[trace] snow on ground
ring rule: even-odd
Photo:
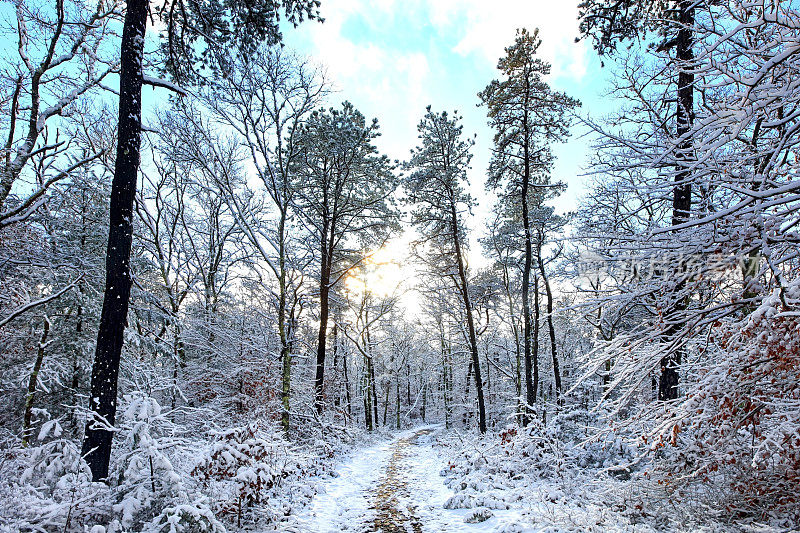
[[[318,493],[311,502],[284,530],[294,532],[323,533],[345,531],[360,531],[374,513],[371,509],[371,497],[368,491],[377,485],[384,473],[385,466],[391,454],[391,447],[401,437],[366,448],[355,450],[336,470],[334,476],[321,482]]]
[[[518,515],[514,510],[493,510],[491,518],[483,522],[467,523],[475,509],[448,509],[444,506],[455,494],[446,485],[442,472],[449,467],[436,445],[437,438],[443,431],[442,427],[434,425],[414,428],[397,434],[393,439],[356,451],[337,468],[334,476],[320,483],[319,492],[307,507],[283,529],[288,532],[327,533],[344,531],[393,533],[398,532],[491,532],[503,530],[503,525],[516,522]]]
[[[449,466],[440,449],[436,446],[436,440],[443,430],[438,425],[432,432],[418,437],[412,454],[408,459],[410,493],[417,506],[417,514],[422,525],[422,531],[439,532],[489,532],[502,531],[506,525],[517,522],[519,515],[515,509],[498,509],[490,510],[491,516],[483,522],[468,523],[467,520],[475,520],[476,509],[447,509],[447,504],[455,494],[452,490],[445,485],[445,478],[441,475]],[[484,508],[477,512],[485,512]]]
[[[514,442],[490,437],[464,440],[457,432],[445,431],[441,424],[414,428],[354,451],[336,469],[332,477],[318,481],[318,493],[306,507],[282,527],[282,531],[297,533],[330,533],[334,532],[391,533],[461,532],[466,533],[542,533],[593,532],[644,533],[667,530],[677,532],[702,531],[710,533],[732,530],[719,524],[702,524],[700,520],[683,520],[688,509],[676,508],[672,520],[650,513],[634,498],[625,502],[609,496],[618,482],[607,476],[599,478],[593,468],[561,468],[534,456],[540,446],[521,436],[513,440],[525,448],[514,447]]]

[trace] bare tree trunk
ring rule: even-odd
[[[461,295],[463,300],[467,322],[472,365],[474,366],[474,374],[477,394],[479,425],[479,429],[481,433],[486,433],[486,421],[484,397],[476,335],[474,321],[469,294],[469,290],[458,231],[457,215],[454,202],[451,205],[451,221],[458,272],[461,284]]]
[[[426,421],[427,394],[427,384],[423,383],[422,386],[422,394],[421,415],[423,423],[427,422]]]
[[[385,398],[384,402],[383,421],[383,426],[387,426],[387,421],[389,405],[389,401],[388,403],[391,388],[391,384],[387,383],[385,387],[384,398]]]
[[[34,366],[29,379],[24,412],[22,439],[23,446],[27,446],[32,436],[32,414],[35,394],[38,382],[38,378],[44,358],[50,327],[50,323],[49,318],[45,315],[44,319],[42,335],[38,344],[37,355]]]
[[[523,418],[523,425],[527,425],[529,421],[529,413],[536,400],[536,388],[533,382],[539,379],[534,380],[531,355],[531,318],[529,293],[530,283],[530,275],[532,267],[532,240],[528,202],[528,193],[530,181],[530,162],[528,124],[528,108],[527,101],[529,92],[529,83],[528,76],[525,76],[525,102],[523,106],[523,133],[524,137],[523,154],[523,178],[521,190],[522,221],[524,227],[525,245],[522,287],[522,295],[524,330],[523,335],[525,375],[526,405],[525,414]]]
[[[290,424],[291,367],[291,340],[288,335],[287,314],[287,286],[285,229],[286,217],[286,209],[282,208],[278,225],[278,257],[279,283],[278,327],[281,346],[280,358],[282,367],[281,378],[281,402],[282,406],[281,419],[281,424],[285,432],[289,432]]]
[[[443,359],[442,378],[443,376],[443,399],[445,415],[445,426],[448,430],[451,426],[451,406],[449,392],[452,387],[452,383],[448,377],[448,371],[452,376],[452,369],[450,365],[449,349],[445,340],[443,328],[440,330],[441,340],[441,347]]]
[[[371,397],[372,389],[370,385],[370,369],[371,363],[369,358],[365,353],[364,358],[365,363],[364,368],[364,377],[363,381],[364,387],[363,398],[365,417],[365,423],[366,429],[370,431],[374,430],[372,411],[372,401]]]
[[[538,275],[534,280],[534,306],[533,329],[532,350],[533,380],[533,389],[534,399],[536,399],[539,391],[539,362],[538,358],[539,344],[540,319],[539,286]]]
[[[490,361],[490,352],[489,348],[488,343],[485,343],[485,347],[486,373],[486,394],[489,400],[490,405],[493,399],[492,390],[491,374],[492,375],[491,369],[492,367]]]
[[[80,378],[80,356],[83,354],[82,343],[80,343],[72,350],[72,370],[70,387],[73,404],[77,405],[79,392]],[[77,322],[76,320],[75,334],[77,339],[82,339],[84,319],[83,314],[83,304],[82,306],[84,291],[83,282],[78,283],[79,301],[76,313]],[[70,419],[72,424],[72,430],[76,437],[80,427],[81,418],[77,411],[73,409]],[[81,240],[82,244],[82,250],[85,250],[85,230]]]
[[[465,378],[465,393],[464,397],[466,401],[469,398],[474,364],[472,360],[470,359],[467,372]],[[462,419],[462,423],[465,428],[468,424],[471,413],[472,415],[472,410],[465,406]]]
[[[369,371],[369,381],[371,390],[373,417],[376,427],[379,422],[378,413],[378,401],[376,387],[374,368],[374,362],[371,356],[370,358]]]
[[[115,423],[119,366],[127,318],[131,285],[130,262],[133,228],[133,209],[140,159],[142,71],[143,50],[148,8],[148,0],[127,0],[122,39],[119,101],[117,153],[111,191],[109,236],[106,257],[106,283],[95,356],[92,372],[89,408],[93,413],[87,422],[82,450],[95,481],[105,480],[108,475],[113,433],[109,427]]]
[[[338,382],[338,364],[339,358],[338,335],[338,320],[335,312],[334,322],[332,330],[332,343],[333,359],[332,370],[333,368],[335,382]],[[338,409],[341,402],[340,391],[336,390],[334,396],[334,406]]]
[[[692,199],[691,168],[693,157],[693,140],[690,134],[694,123],[694,75],[689,64],[694,59],[693,50],[694,39],[693,31],[695,13],[693,0],[681,0],[679,6],[679,18],[680,26],[676,41],[676,53],[679,69],[678,78],[676,120],[676,134],[679,140],[676,156],[678,170],[673,191],[673,210],[672,225],[676,226],[686,222],[690,216]],[[658,392],[658,400],[672,400],[678,398],[678,369],[681,364],[683,348],[679,346],[674,352],[661,359]],[[680,282],[674,291],[678,298],[673,307],[673,323],[667,328],[665,337],[668,342],[672,341],[686,323],[682,315],[688,304],[687,299],[679,296],[686,283]],[[682,263],[681,276],[686,268]]]
[[[408,361],[408,354],[406,354],[406,387],[407,405],[409,409],[412,404],[411,391],[411,367]]]
[[[343,372],[345,383],[345,388],[347,408],[348,417],[352,418],[352,403],[348,371],[347,357],[345,352],[345,354],[342,358],[343,368]]]
[[[330,279],[332,263],[331,250],[328,245],[329,222],[324,221],[321,242],[321,272],[319,289],[320,295],[320,322],[319,326],[314,389],[315,387],[315,407],[318,414],[322,414],[324,406],[324,373],[326,350],[327,331],[329,312]]]
[[[511,291],[510,275],[507,264],[503,263],[503,285],[508,305],[509,317],[511,327],[514,339],[515,357],[515,386],[517,402],[518,423],[525,425],[525,408],[522,399],[522,389],[523,385],[522,370],[523,360],[520,340],[519,331],[514,309],[513,297]],[[528,377],[526,372],[526,379]]]
[[[553,321],[553,297],[548,277],[547,277],[541,252],[541,243],[544,236],[540,231],[539,245],[537,247],[537,258],[540,274],[545,287],[547,307],[547,319],[553,369],[556,392],[556,401],[559,405],[561,401],[562,386]]]
[[[372,347],[369,326],[369,313],[366,309],[364,322],[365,326],[365,352],[370,355],[368,356],[369,364],[369,372],[368,379],[371,392],[373,415],[374,424],[377,426],[380,420],[378,416],[378,402],[374,366],[374,361],[372,355]]]

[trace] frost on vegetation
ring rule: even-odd
[[[718,504],[729,516],[749,516],[786,526],[800,522],[800,510],[796,488],[800,482],[800,399],[797,393],[797,370],[800,366],[800,320],[795,311],[800,305],[800,279],[795,279],[782,288],[775,288],[746,319],[723,327],[717,358],[722,362],[703,371],[671,421],[660,428],[652,442],[652,447],[660,452],[663,460],[654,474],[662,486],[676,497],[683,497],[689,491],[709,491],[711,487],[727,487],[731,490],[715,495]]]
[[[121,528],[142,528],[143,524],[153,519],[164,506],[185,503],[191,499],[181,476],[176,470],[168,454],[177,452],[186,443],[173,436],[175,432],[171,422],[162,412],[161,407],[155,399],[142,393],[133,393],[125,396],[123,403],[123,418],[120,451],[114,465],[113,475],[118,482],[116,489],[118,501],[112,506]]]
[[[472,495],[461,493],[457,493],[446,501],[444,505],[445,509],[468,509],[474,507],[474,498]]]
[[[0,532],[5,527],[10,531],[37,531],[84,532],[84,526],[104,521],[110,513],[111,500],[109,488],[101,483],[92,483],[90,473],[80,454],[80,450],[73,440],[65,437],[59,421],[51,420],[42,425],[35,445],[27,449],[10,448],[3,451],[7,461],[0,462]]]
[[[26,448],[4,445],[3,453],[10,460],[0,461],[0,532],[133,533],[222,533],[242,527],[267,526],[285,519],[311,500],[317,491],[313,478],[328,474],[338,451],[353,438],[348,431],[329,431],[324,435],[303,435],[291,442],[276,424],[258,419],[252,423],[189,438],[173,421],[175,413],[162,407],[158,400],[142,392],[125,394],[121,402],[108,484],[91,482],[91,472],[80,454],[80,441],[66,436],[58,419],[42,423],[36,445]]]
[[[160,514],[147,526],[146,531],[154,533],[225,533],[226,529],[222,523],[218,521],[211,510],[204,503],[194,502],[196,503],[185,504],[164,508]]]
[[[192,474],[205,488],[208,493],[217,495],[213,502],[213,508],[219,517],[226,517],[238,525],[258,520],[276,522],[284,519],[313,497],[314,492],[308,481],[310,477],[326,473],[337,446],[336,442],[329,439],[319,439],[311,449],[288,441],[284,432],[272,423],[260,419],[245,425],[218,432],[213,442],[193,469]]]
[[[443,439],[442,444],[450,458],[447,467],[442,472],[446,485],[455,492],[444,504],[446,509],[469,509],[464,521],[474,523],[496,516],[499,522],[497,531],[530,531],[534,526],[536,531],[650,531],[648,522],[657,520],[643,511],[645,495],[629,490],[628,500],[624,500],[625,488],[631,483],[619,481],[604,471],[606,465],[631,462],[636,451],[613,438],[604,442],[584,443],[582,426],[575,421],[581,419],[582,413],[577,411],[553,417],[547,426],[534,421],[527,428],[513,427],[477,439],[462,437]],[[510,510],[511,516],[503,515]]]
[[[484,507],[482,508],[478,508],[471,512],[465,517],[464,521],[471,524],[484,522],[493,516],[492,510]]]

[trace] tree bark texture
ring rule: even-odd
[[[89,407],[93,414],[87,421],[82,451],[92,472],[93,481],[107,479],[110,457],[117,402],[117,385],[120,360],[126,326],[131,284],[130,260],[133,230],[133,210],[140,160],[142,69],[143,50],[148,8],[148,0],[128,0],[122,34],[117,153],[111,191],[109,236],[106,257],[106,282],[94,362],[92,371]]]

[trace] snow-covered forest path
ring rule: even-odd
[[[312,533],[328,533],[346,531],[361,533],[402,533],[495,531],[500,517],[495,516],[482,523],[467,524],[464,520],[468,511],[464,509],[444,509],[444,503],[454,494],[445,484],[440,472],[448,466],[433,445],[437,433],[442,431],[441,426],[423,426],[403,432],[393,439],[359,451],[339,466],[336,476],[322,482],[322,488],[302,514],[296,517],[291,530]]]

